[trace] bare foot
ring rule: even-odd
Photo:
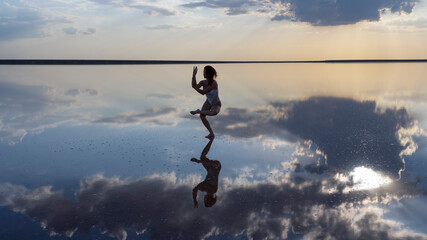
[[[204,137],[210,139],[211,139],[215,138],[215,134],[212,133],[206,136]]]
[[[200,113],[200,109],[198,109],[194,111],[190,111],[191,114],[194,115]]]

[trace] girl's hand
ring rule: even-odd
[[[197,66],[194,66],[193,69],[193,76],[195,76],[196,75],[198,70]]]

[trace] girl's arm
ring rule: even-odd
[[[196,76],[198,69],[196,65],[194,68],[193,66],[193,70],[192,83],[192,87],[194,88],[198,87],[196,88],[199,88],[196,82]]]
[[[203,79],[202,81],[200,81],[197,85],[196,77],[198,69],[196,65],[195,67],[193,67],[192,85],[192,89],[193,88],[198,92],[201,94],[205,94],[201,92],[204,92],[199,88],[205,84]]]
[[[199,88],[195,88],[196,91],[203,95],[209,92],[213,89],[216,89],[217,87],[216,88],[217,84],[215,80],[214,83],[210,85],[202,90]]]

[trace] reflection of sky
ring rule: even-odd
[[[420,129],[405,134],[418,145],[417,152],[400,156],[398,132],[393,123],[403,127],[416,126],[426,128],[425,107],[427,85],[423,83],[426,73],[425,64],[288,64],[240,65],[217,65],[219,89],[223,107],[219,116],[210,119],[218,135],[207,157],[221,161],[220,186],[215,213],[210,212],[202,205],[196,210],[192,209],[191,189],[207,175],[202,167],[189,161],[193,157],[198,158],[207,141],[204,137],[206,132],[198,118],[189,116],[188,111],[200,107],[204,99],[190,88],[191,65],[136,66],[3,66],[0,72],[0,142],[0,183],[1,220],[12,214],[7,205],[38,222],[47,221],[47,230],[65,234],[78,229],[84,233],[84,224],[67,228],[58,219],[69,219],[59,211],[50,211],[43,208],[43,203],[64,204],[64,210],[119,238],[123,238],[122,228],[141,231],[148,228],[146,237],[168,238],[179,231],[185,239],[191,231],[197,239],[209,233],[225,237],[246,235],[256,238],[284,238],[296,235],[311,238],[337,233],[325,230],[337,226],[325,220],[335,217],[338,223],[351,223],[356,227],[347,229],[349,235],[362,237],[367,233],[378,234],[390,227],[389,239],[409,236],[427,238],[414,232],[427,234],[423,225],[411,219],[411,213],[417,219],[425,221],[427,214],[412,209],[426,205],[424,194],[426,187],[425,169],[426,141]],[[404,158],[406,162],[402,177],[396,186],[386,187],[379,194],[375,190],[344,194],[339,192],[341,184],[333,181],[334,171],[352,171],[348,167],[357,165],[357,157],[348,164],[336,164],[341,153],[355,151],[345,156],[374,156],[379,159],[359,160],[393,176],[404,165],[382,166],[382,163],[396,164]],[[135,212],[150,217],[151,222],[119,214],[115,220],[103,215],[108,213],[108,197],[96,204],[85,198],[86,194],[106,194],[102,191],[116,194],[120,210],[127,200],[130,207],[139,202],[158,209],[149,210],[135,206]],[[275,114],[295,113],[303,111],[300,127],[329,126],[329,132],[299,130],[291,121],[292,117],[277,123]],[[173,222],[162,223],[170,229],[172,235],[157,235],[163,230],[161,217],[175,218],[187,213],[188,219],[180,225]],[[28,225],[26,235],[39,234],[38,230],[16,213],[13,218],[16,223]],[[106,210],[95,217],[82,210],[90,204],[104,206]],[[354,121],[364,123],[356,129],[357,123],[350,122],[346,125],[338,127],[337,120],[349,116],[345,114],[354,114]],[[234,224],[220,223],[214,219],[230,218],[239,213],[243,218]],[[353,141],[348,138],[361,139],[361,147],[344,145]],[[379,109],[369,112],[371,105],[364,100],[374,101]],[[167,206],[170,196],[175,196],[175,208]],[[70,199],[80,206],[78,210],[66,204]],[[341,136],[346,126],[352,127],[351,134]],[[191,221],[197,221],[201,227],[194,231]],[[34,190],[43,186],[53,186],[52,190]],[[375,193],[383,196],[382,205],[375,198]],[[396,114],[401,107],[407,108],[406,113]],[[407,123],[403,116],[419,121]],[[377,228],[365,228],[367,223],[373,223]],[[350,111],[336,110],[347,106],[351,106]],[[329,167],[324,166],[325,154],[329,161]],[[158,186],[147,193],[147,186]],[[377,147],[386,142],[391,147]],[[333,115],[322,114],[326,109]],[[313,96],[330,97],[309,99]],[[79,232],[74,237],[84,237]],[[119,220],[127,217],[130,222]],[[114,221],[109,225],[102,221]],[[387,108],[392,115],[384,113]],[[137,238],[129,233],[128,238]],[[326,221],[324,226],[316,225]],[[50,214],[56,218],[46,218]]]

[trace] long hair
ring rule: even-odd
[[[217,73],[215,69],[212,66],[208,65],[204,67],[204,69],[206,73],[208,82],[210,83],[208,84],[212,84],[213,80],[217,77]]]

